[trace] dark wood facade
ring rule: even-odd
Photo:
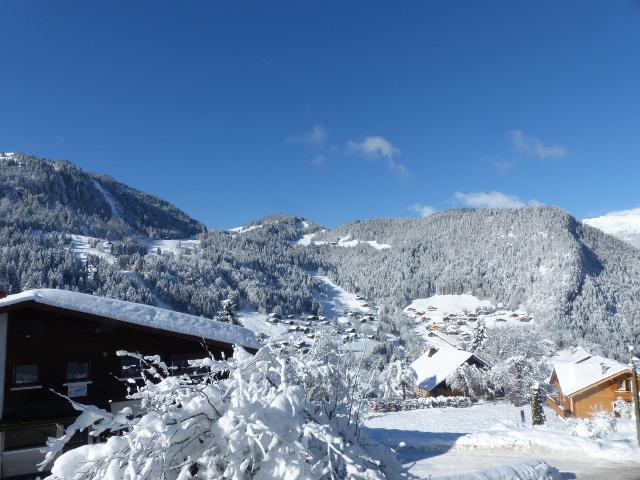
[[[208,340],[204,339],[97,316],[27,301],[3,308],[0,317],[6,329],[4,335],[4,381],[0,423],[0,432],[2,459],[0,475],[4,478],[15,472],[24,473],[21,468],[13,469],[7,465],[11,452],[42,446],[47,437],[58,434],[78,416],[68,400],[53,392],[73,396],[75,401],[110,410],[113,402],[126,401],[126,386],[122,379],[140,376],[134,369],[123,368],[123,363],[131,363],[131,359],[125,360],[115,353],[122,350],[148,355],[159,355],[168,365],[183,366],[187,359],[204,358],[210,351],[215,357],[232,356],[233,350],[231,344]]]

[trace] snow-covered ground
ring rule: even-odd
[[[236,234],[242,234],[263,227],[263,225],[259,224],[254,224],[256,225],[235,227],[228,230],[228,231],[233,233]]]
[[[198,250],[200,246],[200,240],[191,238],[185,239],[175,239],[153,240],[149,240],[148,243],[149,252],[152,254],[156,253],[158,249],[165,255],[167,251],[175,255],[180,255]]]
[[[398,449],[399,454],[413,473],[428,478],[445,478],[450,475],[460,475],[479,470],[485,470],[486,477],[464,475],[459,478],[536,478],[528,476],[494,476],[486,471],[509,465],[516,465],[541,459],[561,473],[557,478],[606,478],[594,476],[606,472],[610,478],[640,478],[640,449],[635,446],[633,425],[628,421],[619,421],[619,430],[606,440],[597,440],[578,436],[572,433],[571,423],[560,419],[549,409],[545,409],[547,424],[540,426],[531,426],[529,407],[518,408],[504,402],[485,402],[466,408],[449,408],[405,411],[370,415],[366,421],[367,430],[376,439]],[[525,424],[520,421],[520,410],[525,412]],[[630,471],[636,476],[623,476]]]
[[[354,239],[349,235],[341,237],[335,242],[321,241],[313,241],[313,238],[318,234],[316,233],[304,234],[296,243],[299,245],[307,246],[312,244],[315,245],[328,245],[346,248],[355,247],[363,243],[367,244],[377,250],[385,250],[391,248],[390,244],[381,243],[376,240],[366,240]]]
[[[93,183],[96,188],[101,194],[109,206],[111,210],[113,216],[119,219],[123,220],[123,222],[126,226],[126,222],[124,222],[121,207],[117,200],[95,179],[93,179]]]
[[[365,314],[375,314],[378,310],[364,299],[360,298],[355,294],[347,291],[335,284],[326,276],[317,275],[313,277],[321,283],[321,293],[316,297],[323,307],[325,316],[330,317],[342,317],[348,311],[364,313]]]
[[[268,322],[269,315],[261,313],[249,306],[244,306],[238,313],[238,319],[242,325],[257,334],[262,334],[267,336],[272,340],[282,340],[288,337],[288,326],[280,322],[276,324]]]
[[[81,260],[86,261],[88,255],[99,256],[111,264],[116,263],[116,258],[111,253],[111,246],[110,242],[97,238],[73,234],[71,236],[71,251],[75,253]]]

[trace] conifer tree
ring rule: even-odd
[[[237,310],[236,304],[231,297],[222,301],[222,308],[218,315],[218,319],[221,321],[234,324],[239,326],[240,323],[237,317],[236,308]]]
[[[486,338],[485,328],[486,328],[484,321],[479,319],[476,326],[474,330],[473,337],[470,344],[470,351],[475,352],[479,350],[482,346]]]
[[[540,386],[537,382],[531,389],[531,409],[532,425],[541,425],[545,423],[546,417],[543,409]]]

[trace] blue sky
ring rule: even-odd
[[[277,212],[301,214],[327,226],[362,218],[416,215],[458,206],[507,206],[538,202],[559,205],[580,218],[640,205],[640,3],[631,1],[430,2],[216,1],[57,1],[3,0],[0,4],[0,151],[22,151],[50,158],[71,160],[85,169],[109,174],[128,184],[165,198],[212,227],[230,227]]]

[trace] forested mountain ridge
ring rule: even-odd
[[[108,176],[85,172],[68,161],[50,161],[20,153],[0,154],[0,214],[5,222],[26,229],[73,233],[111,239],[122,239],[126,236],[140,235],[151,238],[183,238],[193,236],[205,230],[204,226],[191,218],[166,201],[127,186]]]
[[[345,289],[356,291],[385,305],[406,306],[410,299],[430,296],[436,293],[447,294],[469,293],[515,308],[521,307],[530,312],[554,331],[556,337],[570,341],[577,338],[602,346],[608,352],[625,356],[627,343],[636,343],[640,330],[640,251],[624,242],[580,222],[557,207],[535,206],[518,209],[450,210],[419,219],[386,219],[354,222],[314,236],[318,248],[325,249],[324,261],[332,267],[330,276]],[[321,243],[327,241],[339,244],[346,237],[391,245],[388,249],[375,250],[363,243],[348,249]]]
[[[197,315],[216,316],[224,300],[231,298],[241,305],[265,312],[297,313],[321,311],[316,273],[325,274],[344,289],[366,296],[392,314],[412,301],[438,293],[468,293],[531,312],[559,339],[571,342],[578,340],[601,346],[606,353],[624,356],[627,342],[640,346],[640,251],[579,221],[557,207],[539,206],[516,209],[449,210],[423,218],[395,218],[353,222],[327,231],[306,218],[279,214],[227,231],[208,230],[169,203],[130,188],[110,178],[84,172],[68,162],[49,162],[26,155],[0,155],[0,288],[13,292],[36,287],[64,288],[133,301],[161,305]],[[73,249],[70,234],[79,234],[111,240],[106,255],[81,258]],[[179,240],[169,249],[153,238],[187,238],[198,235],[191,248],[181,248]]]

